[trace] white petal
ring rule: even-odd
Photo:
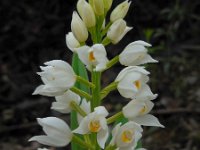
[[[74,33],[70,32],[66,35],[66,43],[68,48],[73,52],[74,52],[74,48],[76,48],[80,46],[80,44],[73,34]]]
[[[164,128],[165,127],[161,124],[160,123],[158,119],[154,116],[149,114],[145,114],[147,115],[137,117],[132,119],[132,121],[133,121],[141,125],[148,126],[155,126]]]
[[[105,117],[107,117],[109,113],[108,112],[104,106],[99,106],[95,108],[94,107],[94,111],[98,114],[96,115],[101,115]]]
[[[116,143],[116,138],[117,134],[119,131],[121,124],[122,123],[118,123],[114,128],[112,131],[112,138],[110,142],[110,145],[115,145]]]
[[[83,134],[88,134],[90,132],[88,127],[89,121],[89,117],[87,116],[83,118],[78,128],[73,131],[74,133]]]
[[[85,45],[85,46],[80,47],[75,49],[78,55],[80,60],[87,66],[91,64],[90,63],[88,59],[88,55],[90,47]]]
[[[118,38],[116,41],[113,41],[113,44],[115,44],[119,42],[130,30],[132,30],[133,27],[126,27],[124,31]]]
[[[130,44],[135,45],[140,45],[148,47],[151,47],[152,45],[144,41],[138,40],[139,41],[135,41]]]
[[[97,133],[97,141],[99,145],[102,149],[104,149],[106,141],[107,141],[109,135],[108,131],[108,127],[107,126],[106,130],[99,130],[101,131]]]
[[[53,88],[46,88],[46,86],[45,85],[41,85],[37,87],[33,93],[33,95],[38,95],[39,94],[40,95],[53,97],[54,96],[62,95],[65,91],[65,89],[61,88],[51,87]]]
[[[59,147],[64,147],[65,146],[70,142],[65,139],[62,139],[56,138],[45,136],[35,136],[30,139],[28,140],[31,141],[36,141],[42,144],[50,146]]]
[[[148,85],[144,85],[138,94],[136,95],[136,99],[143,101],[148,100],[153,100],[157,98],[158,94],[153,94],[149,86]]]
[[[71,112],[71,109],[69,105],[68,104],[66,105],[67,104],[63,105],[65,104],[58,102],[53,102],[51,108],[52,109],[57,111],[61,113],[65,113],[66,114]]]

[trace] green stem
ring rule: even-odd
[[[112,116],[107,119],[107,124],[110,124],[114,122],[120,118],[123,117],[123,113],[121,112],[120,112],[116,113],[116,114]]]
[[[77,75],[76,80],[92,88],[93,88],[95,87],[96,86],[87,80],[79,76],[78,77]]]
[[[93,88],[92,91],[92,97],[91,106],[91,110],[93,111],[95,107],[99,106],[101,102],[101,97],[100,93],[101,87],[101,79],[100,81],[101,77],[101,72],[92,71],[92,82],[95,86],[94,90]]]
[[[79,113],[79,114],[84,117],[88,114],[74,101],[71,101],[70,105],[72,109]]]
[[[71,91],[81,96],[82,97],[86,98],[87,100],[91,100],[92,98],[93,97],[89,94],[75,87],[70,88]]]
[[[73,135],[72,140],[74,142],[87,149],[95,150],[93,146],[83,141],[82,139],[75,135]]]
[[[113,82],[111,83],[106,87],[102,90],[101,89],[100,95],[101,93],[101,100],[102,100],[112,91],[116,90],[118,83],[119,82]]]
[[[116,56],[108,62],[106,66],[107,66],[105,70],[109,69],[110,68],[119,62],[119,55]]]
[[[110,44],[111,42],[111,40],[107,37],[105,37],[102,42],[103,45],[106,46]]]
[[[115,150],[117,147],[114,145],[109,145],[104,149],[107,150]]]

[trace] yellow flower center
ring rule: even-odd
[[[141,87],[141,82],[138,80],[134,82],[135,85],[137,89],[140,89]]]
[[[133,131],[129,130],[126,130],[122,133],[121,138],[124,143],[131,143],[133,140]]]
[[[145,106],[144,106],[141,108],[139,113],[142,114],[144,114],[146,112],[147,108],[146,104]]]
[[[101,126],[99,120],[94,120],[90,122],[89,125],[89,130],[92,132],[98,132],[101,128]]]
[[[89,61],[95,61],[94,53],[92,52],[90,52],[89,55]]]

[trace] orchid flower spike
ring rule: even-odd
[[[67,62],[60,60],[52,60],[54,61],[50,61],[43,64],[47,65],[43,67],[43,66],[40,67],[42,71],[43,72],[39,72],[36,74],[40,75],[42,80],[44,84],[41,85],[37,87],[33,93],[33,95],[40,94],[40,95],[49,96],[56,96],[61,95],[74,85],[76,81],[76,76],[72,68]]]
[[[91,47],[87,46],[83,46],[75,49],[81,61],[85,64],[89,71],[90,69],[90,72],[93,68],[94,71],[101,71],[105,69],[106,67],[106,65],[108,61],[107,54],[105,48],[102,44],[96,44]]]
[[[108,128],[106,118],[107,115],[108,117],[108,113],[104,106],[99,106],[94,109],[94,112],[93,112],[89,114],[85,117],[84,117],[80,123],[79,127],[73,131],[74,133],[83,134],[97,133],[97,141],[99,145],[102,149],[104,149],[106,140],[107,140],[109,134],[108,132]]]
[[[54,117],[49,117],[45,118],[39,118],[37,119],[38,123],[42,126],[44,131],[47,135],[45,135],[35,136],[28,140],[31,141],[36,141],[42,144],[50,146],[59,147],[63,147],[67,145],[71,142],[73,134],[72,133],[68,125],[62,120],[58,118]]]

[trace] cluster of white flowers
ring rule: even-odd
[[[80,76],[67,62],[60,60],[55,60],[44,63],[46,65],[40,67],[42,71],[38,73],[42,80],[43,84],[37,87],[33,94],[55,97],[55,102],[52,103],[52,109],[61,113],[68,114],[75,110],[78,114],[77,119],[79,125],[75,130],[71,130],[69,126],[62,120],[56,117],[38,118],[37,121],[42,127],[46,135],[34,136],[28,141],[37,141],[42,144],[57,147],[62,147],[67,145],[72,141],[87,149],[93,150],[97,149],[116,150],[132,150],[136,149],[138,141],[141,139],[143,130],[141,126],[150,126],[165,127],[159,123],[157,118],[149,113],[152,109],[154,105],[152,101],[157,97],[157,94],[153,94],[149,86],[147,85],[149,72],[141,65],[148,63],[153,63],[158,62],[149,55],[146,47],[152,46],[144,41],[136,41],[131,43],[117,56],[110,60],[107,58],[107,54],[105,46],[109,44],[116,44],[133,28],[127,26],[124,19],[129,9],[131,3],[127,0],[120,4],[111,12],[109,21],[106,25],[106,16],[112,5],[112,0],[89,0],[89,3],[85,0],[79,0],[77,4],[78,13],[74,10],[72,17],[71,28],[72,32],[69,32],[66,36],[66,42],[67,46],[79,59],[85,66],[91,74],[91,82]],[[131,100],[128,104],[121,109],[123,110],[110,117],[108,112],[104,106],[101,106],[101,102],[109,93],[116,89],[119,91],[120,95]],[[119,73],[114,82],[103,89],[99,85],[102,72],[108,69],[118,62],[126,67]],[[121,117],[127,118],[128,122],[116,124],[111,132],[108,125],[118,120]],[[77,83],[90,87],[91,92],[83,91],[74,86]],[[90,34],[93,44],[89,47],[86,42]],[[112,138],[109,142],[108,138],[111,133]],[[142,147],[136,150],[144,150]],[[80,136],[85,137],[80,139]]]

